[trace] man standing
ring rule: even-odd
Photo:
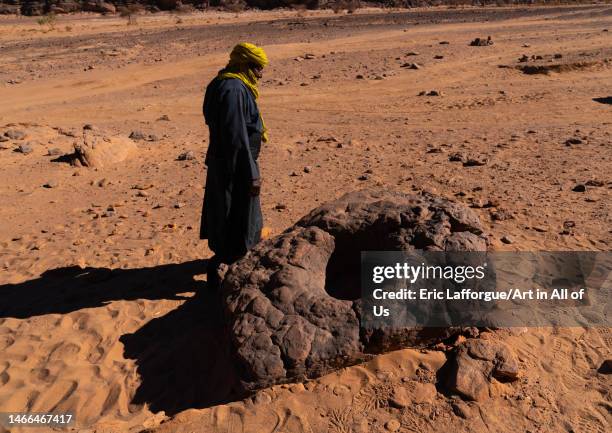
[[[261,178],[257,161],[262,141],[267,142],[267,132],[256,103],[259,93],[257,84],[268,61],[264,50],[250,43],[242,43],[235,46],[230,55],[229,63],[218,74],[207,87],[202,110],[211,135],[205,162],[208,167],[201,224],[200,239],[208,239],[208,246],[216,255],[208,261],[208,287],[217,287],[219,283],[218,267],[222,263],[231,264],[242,256],[260,240],[263,219],[260,206],[259,194],[261,185]]]

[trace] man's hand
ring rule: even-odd
[[[250,192],[251,196],[258,196],[260,193],[262,180],[261,178],[259,179],[255,179],[251,181]]]

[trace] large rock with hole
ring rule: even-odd
[[[400,333],[382,330],[374,334],[360,331],[360,250],[396,250],[485,251],[487,246],[482,227],[476,214],[464,206],[429,195],[411,195],[383,190],[366,190],[349,194],[314,210],[282,234],[259,244],[242,259],[230,267],[225,277],[222,289],[232,346],[244,386],[249,390],[272,384],[318,376],[332,369],[348,365],[368,354],[409,346],[423,346],[448,337],[458,330],[446,328],[407,329]]]
[[[74,154],[70,155],[72,165],[100,168],[110,166],[126,160],[131,156],[137,152],[137,146],[133,141],[126,137],[115,135],[111,135],[92,127],[86,126],[83,130],[83,140],[74,144]]]

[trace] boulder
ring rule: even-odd
[[[513,381],[517,379],[519,374],[519,368],[517,360],[511,349],[503,342],[489,339],[485,340],[479,339],[469,339],[462,345],[456,348],[454,355],[449,362],[447,369],[446,385],[450,391],[457,393],[469,400],[483,401],[490,397],[490,388],[493,378],[502,381]]]
[[[222,286],[222,300],[228,324],[232,349],[245,389],[252,390],[273,384],[315,377],[337,368],[349,365],[368,355],[410,346],[425,346],[447,338],[459,330],[450,328],[413,328],[398,330],[381,329],[368,333],[360,329],[360,252],[364,250],[381,251],[389,250],[470,251],[485,251],[487,246],[478,216],[465,206],[430,195],[411,195],[379,189],[371,189],[351,193],[315,209],[282,234],[259,244],[227,271]]]
[[[88,127],[83,129],[83,141],[74,144],[74,153],[68,157],[73,165],[79,165],[100,168],[118,163],[127,159],[137,151],[137,147],[134,142],[126,137],[109,135],[99,130]]]
[[[82,3],[82,11],[96,12],[106,14],[112,14],[116,13],[116,8],[114,4],[100,0],[89,0]]]
[[[1,2],[0,3],[0,15],[10,14],[12,15],[16,15],[20,14],[21,10],[21,6],[18,4],[5,4]]]

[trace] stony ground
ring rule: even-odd
[[[202,287],[202,260],[211,254],[197,236],[205,175],[203,156],[209,138],[200,113],[203,88],[227,60],[227,52],[237,41],[248,40],[264,45],[271,60],[262,84],[261,108],[272,137],[261,153],[264,217],[272,233],[279,233],[312,208],[347,191],[375,185],[407,192],[429,191],[471,206],[480,216],[496,249],[537,250],[609,250],[612,241],[610,202],[612,158],[611,6],[389,11],[362,10],[349,16],[324,11],[142,16],[132,26],[120,17],[62,16],[53,29],[30,19],[0,17],[0,164],[0,189],[4,203],[0,209],[0,290],[7,294],[0,308],[0,410],[75,409],[82,423],[119,432],[157,424],[165,415],[206,403],[184,371],[192,371],[213,340],[203,339],[196,350],[190,346],[198,334],[174,335],[208,326],[193,317],[192,294]],[[529,371],[520,385],[503,385],[491,404],[531,431],[604,431],[609,424],[609,379],[594,372],[609,354],[609,330],[531,330],[510,339]],[[270,391],[274,414],[299,415],[303,431],[314,431],[343,413],[331,415],[364,387],[386,381],[357,368],[322,379],[330,398],[314,391]],[[109,135],[133,136],[138,151],[121,163],[99,168],[76,167],[55,160],[80,140],[85,123]],[[423,416],[430,431],[444,425],[468,431],[483,429],[456,420],[450,399],[435,393]],[[251,407],[218,406],[192,416],[218,420],[254,418],[267,425],[266,400]],[[383,404],[366,424],[377,432],[394,413]],[[503,415],[492,420],[483,406],[469,404],[489,430],[502,425]],[[439,352],[425,352],[430,372],[439,368]],[[180,383],[192,391],[172,389],[156,400],[168,383]],[[309,399],[322,399],[320,412],[308,412]],[[470,46],[472,39],[490,37],[494,45]],[[392,372],[389,386],[397,386],[400,371],[385,365]],[[300,431],[281,422],[276,431]],[[162,365],[167,382],[157,383]],[[415,430],[407,420],[400,431]],[[589,393],[572,394],[577,385]],[[196,158],[179,159],[187,151]]]

